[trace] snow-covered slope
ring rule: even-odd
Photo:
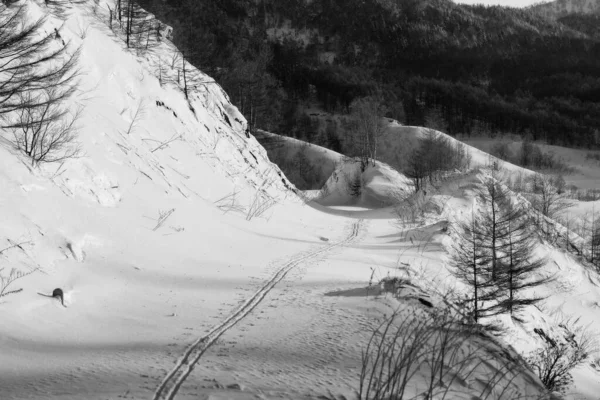
[[[419,145],[419,139],[424,137],[428,134],[440,135],[453,144],[460,143],[456,139],[442,132],[423,127],[402,125],[396,121],[391,120],[388,125],[378,147],[378,159],[399,169],[403,170],[407,167],[411,152]],[[490,167],[493,163],[497,163],[499,168],[509,173],[521,173],[526,176],[534,173],[531,171],[517,166],[499,159],[472,146],[464,145],[471,158],[471,168],[483,168]]]
[[[270,159],[278,165],[285,172],[287,177],[299,188],[308,190],[320,189],[335,170],[337,165],[344,159],[343,155],[323,147],[292,138],[283,136],[268,132],[259,130],[256,137],[265,148]]]
[[[399,173],[388,165],[380,162],[370,163],[362,173],[360,160],[349,159],[338,163],[337,167],[318,194],[314,197],[314,201],[322,205],[331,206],[346,206],[351,205],[375,209],[395,205],[404,198],[412,191],[411,182],[403,175]]]
[[[429,210],[419,226],[403,226],[393,208],[374,210],[333,209],[300,201],[291,185],[254,138],[245,138],[246,123],[216,83],[204,75],[201,84],[191,90],[189,103],[176,84],[160,86],[154,74],[158,58],[170,59],[177,50],[166,40],[152,52],[135,54],[105,25],[109,3],[100,0],[96,15],[85,6],[75,6],[60,35],[82,46],[82,87],[72,106],[84,106],[78,138],[84,155],[61,164],[34,168],[11,146],[9,133],[3,131],[0,147],[0,270],[34,271],[10,287],[24,290],[0,299],[0,399],[72,399],[143,398],[147,399],[354,398],[358,389],[362,351],[376,319],[396,308],[408,311],[425,307],[411,296],[390,297],[364,290],[368,282],[395,275],[408,276],[419,290],[436,299],[448,288],[459,287],[446,268],[447,223],[467,216],[478,174],[458,176],[434,194],[444,207]],[[554,287],[547,288],[553,304],[566,302],[569,311],[595,318],[596,280],[571,256],[549,246],[539,248],[552,254],[547,269],[559,269],[573,285],[568,295]],[[472,373],[455,375],[450,386],[456,398],[508,399],[502,392],[489,392],[487,383],[501,370],[501,364],[513,365],[518,358],[505,342],[480,339],[495,357],[493,363],[474,363]],[[366,205],[384,204],[392,190],[409,188],[405,178],[381,162],[363,173],[366,185],[361,198]],[[535,399],[544,391],[532,372],[520,367],[514,379],[503,382],[526,398]],[[544,321],[509,336],[520,350],[539,342],[530,332],[535,327],[552,325]],[[422,399],[425,364],[409,388]],[[66,308],[48,296],[56,288],[63,288]],[[592,382],[586,393],[594,393],[595,372],[586,366],[584,382]],[[28,1],[32,13],[47,14],[44,2]],[[418,128],[397,128],[400,134],[421,133]],[[62,23],[50,16],[48,30]],[[545,315],[530,313],[541,320]]]

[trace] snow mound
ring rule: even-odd
[[[455,138],[442,132],[423,127],[411,126],[405,126],[393,120],[387,120],[389,121],[378,148],[378,159],[393,166],[401,171],[407,168],[411,152],[419,145],[419,140],[429,134],[433,134],[440,135],[448,140],[453,144],[463,144],[471,158],[471,168],[491,167],[494,163],[502,170],[509,174],[521,173],[526,177],[534,172],[504,161],[474,147],[461,142]]]
[[[290,180],[301,189],[301,185],[308,186],[302,189],[320,189],[327,180],[334,172],[338,163],[345,157],[341,154],[323,147],[296,139],[264,131],[259,130],[257,134],[257,139],[265,148],[270,159],[282,168]],[[307,176],[297,176],[302,175],[303,170]]]
[[[401,199],[405,198],[412,189],[410,180],[386,164],[379,162],[371,163],[362,171],[360,161],[355,159],[347,159],[339,162],[338,166],[314,200],[316,203],[326,206],[344,206],[351,205],[369,208],[380,208],[395,204]]]

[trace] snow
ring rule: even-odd
[[[324,182],[335,172],[337,166],[345,157],[341,154],[323,147],[296,139],[275,134],[270,132],[259,130],[257,133],[258,140],[262,143],[269,152],[281,152],[280,157],[289,159],[293,159],[299,152],[303,151],[309,163],[316,167],[314,172],[320,174],[318,179]]]
[[[442,136],[452,144],[456,144],[458,140],[442,132],[429,128],[414,126],[405,126],[394,120],[388,120],[387,126],[378,149],[378,158],[382,161],[394,166],[402,170],[406,168],[410,153],[418,146],[419,139],[424,137],[428,134],[433,134]],[[470,142],[461,143],[466,146],[467,153],[471,156],[471,168],[488,168],[495,163],[504,171],[509,174],[521,173],[525,176],[533,174],[533,172],[515,165],[499,159],[471,145]]]
[[[2,138],[0,146],[0,268],[36,271],[13,284],[24,291],[0,299],[0,384],[2,399],[208,398],[212,399],[273,398],[356,398],[362,351],[375,321],[393,310],[422,307],[414,298],[423,295],[439,306],[446,291],[460,286],[447,270],[448,224],[469,214],[473,188],[481,178],[478,173],[456,176],[431,196],[440,206],[431,208],[419,224],[402,224],[391,201],[410,194],[409,180],[381,161],[360,174],[365,187],[358,201],[351,200],[332,176],[327,185],[330,194],[313,203],[302,200],[256,140],[245,136],[246,122],[219,86],[204,75],[205,85],[192,90],[190,103],[175,85],[160,86],[152,72],[159,56],[168,59],[176,49],[167,40],[151,53],[138,56],[125,50],[122,42],[106,27],[104,10],[95,15],[77,5],[63,29],[62,36],[81,44],[82,91],[71,106],[84,105],[79,140],[85,155],[62,164],[34,168]],[[572,256],[544,243],[538,250],[549,254],[548,271],[556,273],[561,284],[544,289],[550,305],[564,304],[564,311],[598,324],[598,279]],[[532,308],[529,326],[516,327],[509,337],[486,344],[492,349],[502,344],[516,357],[508,342],[521,352],[542,342],[531,331],[539,325],[550,331],[553,323],[543,312]],[[396,298],[368,285],[388,276],[408,277],[417,288]],[[456,388],[458,398],[471,398],[499,367],[492,363]],[[586,366],[577,375],[574,398],[596,398],[598,374]],[[523,371],[513,384],[532,399],[542,390],[531,372]],[[391,126],[396,139],[423,134],[423,128]],[[340,163],[333,175],[360,171],[358,163]],[[38,294],[50,294],[58,286],[64,290],[65,309],[58,301]],[[474,162],[481,166],[489,161],[484,152],[474,152]],[[32,13],[45,14],[44,6],[30,1]],[[87,36],[82,40],[74,32],[89,25]],[[410,388],[419,392],[423,371]],[[130,131],[130,126],[140,105],[143,111]],[[334,153],[320,152],[322,158],[339,159]],[[107,9],[103,0],[97,10]]]
[[[567,185],[574,185],[581,189],[597,189],[600,181],[600,161],[587,156],[600,157],[600,152],[596,150],[580,149],[569,148],[541,143],[534,143],[545,153],[553,153],[555,157],[574,169],[574,173],[563,173],[564,178]],[[472,146],[479,148],[485,151],[490,149],[497,140],[488,138],[469,138],[464,141]],[[512,151],[516,151],[521,144],[520,140],[509,142]]]
[[[364,207],[369,209],[385,207],[395,204],[401,199],[407,196],[410,190],[410,180],[387,165],[377,161],[374,166],[371,162],[362,172],[360,160],[350,159],[339,161],[336,168],[319,193],[314,196],[313,200],[320,205],[331,206],[353,205],[359,207]],[[361,184],[361,192],[352,194],[348,186],[357,179]]]

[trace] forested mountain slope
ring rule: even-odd
[[[141,0],[143,4],[174,27],[174,41],[194,63],[215,76],[253,126],[286,135],[298,137],[330,147],[331,139],[344,136],[344,126],[316,121],[307,109],[315,106],[330,113],[346,113],[355,99],[370,96],[381,102],[383,113],[409,125],[426,125],[452,134],[467,133],[511,132],[559,144],[596,147],[600,142],[600,44],[594,19],[569,16],[559,20],[549,19],[530,9],[457,5],[447,0],[347,1],[264,0],[184,1]]]
[[[532,7],[536,12],[547,17],[556,18],[564,17],[573,14],[593,14],[600,15],[600,1],[596,0],[557,0],[551,2],[540,4]]]

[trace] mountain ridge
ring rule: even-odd
[[[600,15],[600,1],[596,0],[556,0],[551,2],[531,6],[531,9],[535,12],[547,18],[558,19],[572,14],[595,15]]]

